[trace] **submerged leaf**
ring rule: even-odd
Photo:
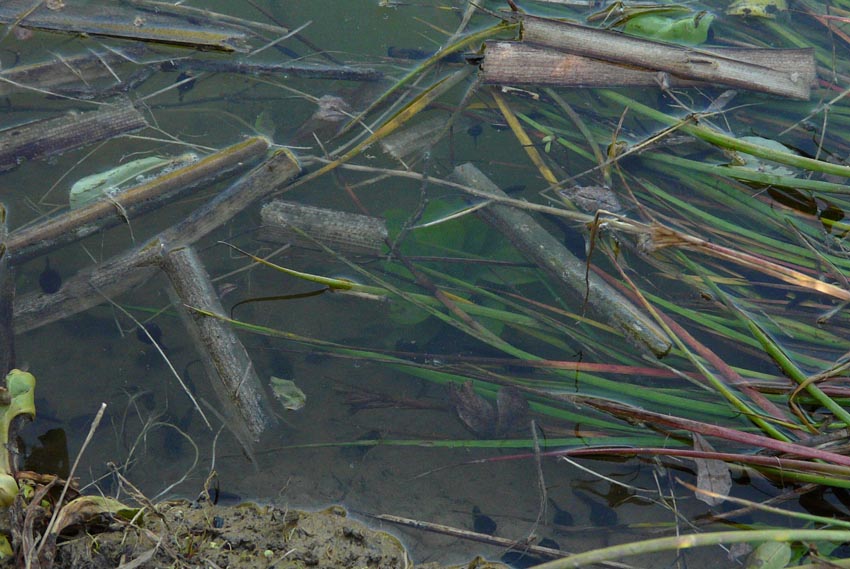
[[[715,496],[696,492],[696,498],[711,506],[718,505],[724,501],[724,497],[728,495],[732,485],[731,474],[725,462],[714,459],[695,459],[697,470],[697,486],[700,490],[704,490],[720,496]],[[694,449],[703,452],[714,452],[714,449],[706,439],[697,433],[693,433]]]
[[[712,14],[703,11],[681,18],[672,18],[653,14],[649,14],[632,17],[624,26],[623,31],[629,34],[656,40],[674,42],[683,44],[696,45],[707,42],[711,24],[716,17]]]
[[[786,0],[736,0],[726,10],[726,15],[731,15],[749,17],[758,17],[771,19],[775,19],[777,15],[788,10],[788,8]]]
[[[746,565],[746,569],[781,569],[786,567],[791,559],[792,553],[791,546],[786,542],[777,542],[769,541],[760,544],[748,557]]]
[[[302,390],[292,381],[272,376],[270,379],[272,389],[275,396],[280,402],[285,409],[296,411],[302,409],[306,403],[306,396]]]

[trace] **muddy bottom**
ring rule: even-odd
[[[360,568],[391,569],[400,568],[439,569],[444,566],[434,564],[414,565],[399,540],[388,533],[372,529],[348,517],[343,507],[333,507],[317,512],[305,512],[251,504],[233,506],[199,505],[185,500],[159,504],[154,513],[146,512],[142,521],[134,524],[110,519],[101,526],[89,525],[57,545],[54,567],[94,569],[119,567],[148,568],[172,567],[191,568],[227,567],[232,568]],[[466,564],[453,566],[479,569],[508,567],[477,558]],[[15,567],[15,561],[8,557],[0,567]]]

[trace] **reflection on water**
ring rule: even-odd
[[[394,160],[375,145],[358,161],[374,171],[338,170],[288,191],[286,200],[386,218],[395,255],[342,257],[312,246],[283,248],[260,238],[259,207],[251,207],[196,245],[222,296],[225,311],[239,320],[291,335],[287,338],[239,332],[260,378],[294,390],[274,409],[278,421],[248,453],[228,431],[199,356],[171,304],[163,276],[117,300],[137,321],[106,303],[17,337],[18,360],[39,378],[39,419],[29,431],[31,468],[67,472],[64,437],[72,455],[77,452],[101,400],[108,403],[107,416],[77,475],[107,492],[115,491],[115,467],[151,496],[196,495],[213,469],[222,495],[309,508],[341,503],[358,515],[386,513],[448,525],[565,550],[582,550],[639,538],[706,514],[710,509],[681,490],[674,478],[696,478],[689,462],[666,467],[652,461],[580,462],[584,468],[532,452],[607,442],[612,430],[631,443],[644,431],[576,404],[569,397],[591,393],[625,402],[645,402],[651,391],[672,396],[694,417],[732,421],[738,414],[688,391],[691,377],[659,369],[611,327],[589,320],[581,299],[570,299],[518,254],[506,239],[467,210],[481,201],[429,185],[419,177],[389,176],[381,169],[407,169],[444,179],[458,163],[473,161],[512,198],[551,204],[536,193],[548,187],[485,96],[473,97],[457,127],[431,148]],[[383,9],[378,2],[206,2],[205,7],[272,26],[305,27],[298,37],[274,43],[255,56],[250,73],[225,67],[232,56],[110,40],[35,33],[6,35],[0,44],[3,68],[89,53],[124,54],[109,64],[109,76],[61,85],[62,97],[28,89],[4,92],[3,126],[94,108],[96,93],[133,82],[124,94],[140,104],[150,128],[103,143],[25,163],[2,175],[0,195],[14,230],[67,206],[72,182],[148,155],[204,154],[259,133],[290,147],[313,169],[342,142],[333,138],[341,125],[405,73],[410,60],[428,56],[458,24],[459,13],[437,2]],[[233,182],[232,178],[194,189],[154,215],[138,217],[17,268],[18,293],[59,291],[65,277],[140,243],[173,224]],[[566,237],[576,255],[594,250],[593,262],[615,276],[614,258],[656,298],[715,315],[720,304],[695,294],[687,282],[608,225],[588,236],[585,222],[539,216],[544,227]],[[402,528],[392,530],[404,535],[417,562],[456,560],[480,551],[498,559],[505,549]],[[627,190],[614,193],[603,184],[609,171],[563,190],[581,209],[644,216]],[[597,169],[577,133],[553,132],[532,142],[559,169],[558,176]],[[384,296],[370,289],[312,294],[320,286],[257,264],[218,242],[223,240],[293,270],[322,276],[347,275],[359,284],[402,291]],[[384,81],[314,78],[268,72],[268,66],[294,61],[383,72]],[[659,165],[645,203],[661,212],[686,209],[675,201],[681,180]],[[775,371],[750,343],[720,340],[715,347],[760,378]],[[588,122],[608,113],[608,104],[590,91],[563,93]],[[517,96],[516,105],[526,126],[554,121],[555,106]],[[817,203],[806,195],[798,208],[839,222],[841,203]],[[446,121],[464,94],[460,88],[437,105],[437,124]],[[631,116],[616,127],[636,139],[650,130]],[[808,317],[823,306],[805,298],[791,308]],[[647,433],[648,444],[668,443],[666,431]],[[516,550],[505,557],[520,567],[532,563]],[[455,314],[474,303],[474,323]],[[212,420],[207,429],[188,393]],[[466,66],[462,60],[445,62],[440,72]],[[578,365],[560,368],[543,364],[546,358]],[[207,62],[190,69],[182,58],[192,56]],[[728,283],[746,273],[721,273]],[[765,482],[758,492],[780,492]]]

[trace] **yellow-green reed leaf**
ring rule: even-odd
[[[308,176],[311,179],[322,175],[334,169],[357,155],[369,146],[382,139],[403,125],[411,118],[427,107],[431,103],[471,74],[472,68],[468,67],[442,79],[421,93],[368,137],[341,157],[334,160]]]
[[[737,543],[755,543],[772,541],[781,542],[806,542],[810,541],[843,542],[850,540],[850,531],[830,530],[812,530],[791,528],[775,530],[745,530],[682,535],[634,542],[602,548],[574,555],[534,566],[538,569],[563,569],[583,567],[608,561],[617,561],[629,556],[642,555],[666,551],[674,553],[681,549]]]
[[[515,136],[525,150],[531,160],[538,169],[545,180],[552,185],[557,185],[558,181],[554,174],[545,162],[540,154],[522,127],[519,121],[502,96],[498,91],[493,90],[491,94]]]
[[[449,55],[463,49],[471,43],[484,40],[494,36],[517,28],[519,24],[512,24],[503,21],[488,29],[461,38],[453,44],[439,51],[418,65],[375,100],[369,107],[354,118],[340,131],[339,135],[344,134],[363,119],[366,115],[382,103],[390,96],[411,81],[414,77]]]
[[[722,148],[746,153],[756,157],[808,170],[845,177],[850,177],[850,166],[829,163],[821,160],[808,158],[794,154],[780,151],[724,134],[710,127],[690,122],[690,117],[679,118],[670,116],[638,102],[617,92],[602,89],[600,93],[607,99],[623,105],[638,113],[668,125],[674,125],[682,131]]]
[[[224,242],[220,242],[248,257],[255,262],[269,267],[291,276],[327,286],[332,289],[339,290],[351,290],[355,284],[350,281],[320,276],[301,272],[286,268],[256,256],[234,245]]]

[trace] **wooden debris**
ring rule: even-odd
[[[228,428],[250,449],[250,441],[257,441],[264,430],[275,423],[264,395],[263,387],[246,350],[230,325],[216,318],[203,315],[190,308],[195,308],[222,315],[224,311],[213,284],[200,259],[192,247],[180,247],[164,254],[161,265],[172,286],[172,299],[191,338],[201,356],[205,368],[219,400],[225,410]]]
[[[98,231],[126,222],[130,222],[140,215],[154,210],[178,198],[188,190],[203,182],[219,178],[235,169],[249,165],[259,159],[268,149],[269,141],[262,137],[253,137],[149,181],[128,189],[110,198],[101,199],[10,233],[7,243],[7,252],[14,262],[18,264],[67,244],[80,240]]]
[[[443,113],[410,125],[405,125],[405,127],[390,134],[379,142],[385,152],[397,160],[404,161],[410,157],[419,155],[435,142],[438,137],[445,133],[448,118]]]
[[[0,96],[21,90],[34,89],[60,92],[69,86],[78,90],[86,88],[86,83],[106,78],[115,79],[109,66],[125,63],[129,60],[121,54],[107,51],[103,53],[88,53],[66,57],[57,57],[51,60],[27,65],[19,65],[3,70],[0,74]],[[127,56],[135,58],[142,55],[145,50],[136,46],[123,51]]]
[[[190,19],[173,15],[139,10],[114,2],[85,5],[78,2],[67,2],[57,9],[50,10],[45,4],[32,9],[32,0],[6,0],[0,6],[0,23],[17,25],[28,28],[75,34],[88,34],[188,46],[200,49],[213,49],[225,51],[248,51],[246,32],[213,19],[196,16]]]
[[[743,61],[715,52],[714,48],[701,48],[687,47],[630,36],[620,33],[567,22],[522,14],[513,16],[519,19],[522,25],[522,40],[574,54],[649,70],[665,72],[677,77],[736,87],[799,99],[809,99],[810,88],[815,76],[814,53],[808,49],[812,63],[803,71],[782,68],[784,62],[777,60],[771,66]]]
[[[11,170],[27,160],[57,155],[69,150],[111,138],[121,134],[138,130],[147,126],[145,118],[129,101],[124,100],[120,103],[103,105],[99,110],[85,113],[69,113],[59,117],[36,121],[0,131],[0,171]]]
[[[604,322],[622,331],[625,336],[659,357],[666,355],[672,347],[672,343],[661,329],[626,298],[588,268],[586,262],[576,257],[541,226],[527,213],[505,205],[492,204],[477,210],[479,215],[507,237],[522,255],[536,264],[555,281],[565,286],[578,301],[587,303],[587,307]],[[455,168],[452,178],[456,181],[497,197],[507,197],[500,189],[472,164],[468,163]]]
[[[486,42],[485,57],[482,66],[482,81],[486,84],[580,87],[659,86],[658,72],[608,62],[558,50],[519,42],[491,40]],[[814,69],[811,51],[806,49],[768,49],[712,48],[712,52],[721,56],[755,65],[813,76]],[[669,87],[683,87],[709,84],[705,82],[669,75]]]
[[[280,150],[207,203],[192,212],[187,218],[132,250],[83,271],[64,281],[62,288],[54,294],[30,294],[17,298],[15,304],[15,332],[21,333],[78,313],[104,302],[106,297],[114,298],[145,282],[156,273],[162,254],[177,247],[190,245],[220,226],[256,201],[280,189],[289,180],[300,172],[300,165],[296,157],[287,150]]]
[[[339,252],[365,253],[379,255],[385,246],[388,235],[386,225],[383,219],[364,215],[308,206],[293,202],[275,200],[264,205],[261,210],[262,226],[260,234],[261,239],[278,243],[297,242],[308,247],[315,246],[313,239]],[[310,239],[305,239],[304,234],[308,235]]]
[[[169,62],[169,68],[175,70],[205,71],[219,73],[230,73],[254,76],[269,76],[358,81],[376,81],[383,78],[384,74],[377,70],[369,68],[361,68],[343,65],[329,65],[302,63],[273,63],[245,60],[219,60],[192,58],[174,59]]]

